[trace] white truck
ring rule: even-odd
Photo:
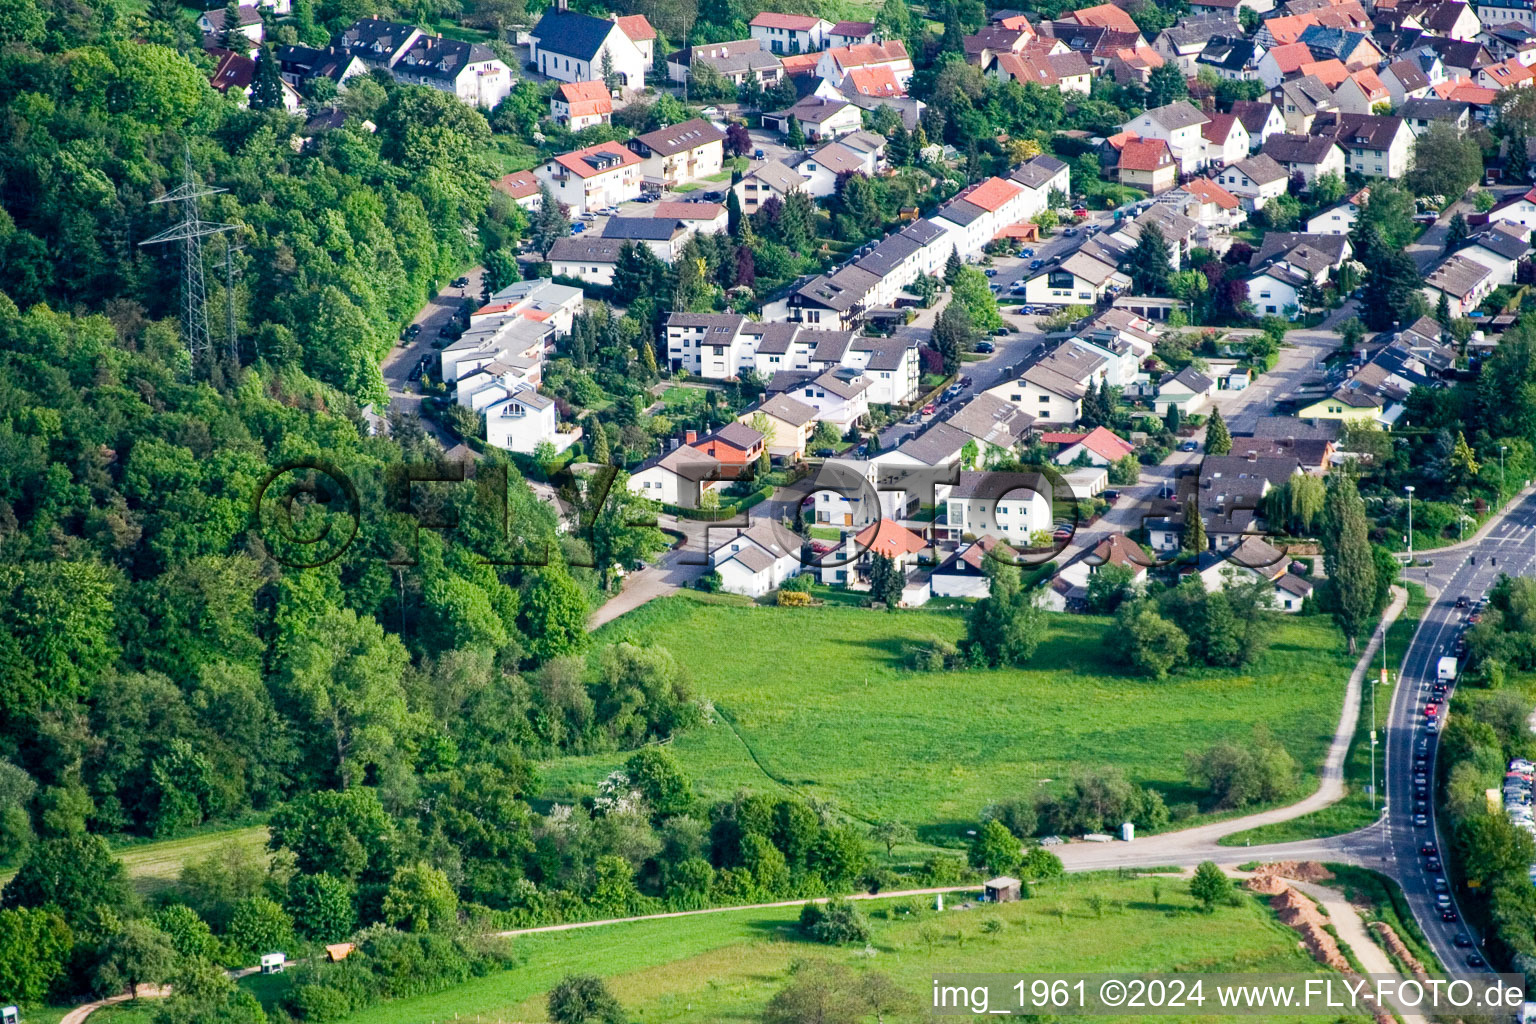
[[[1453,682],[1457,676],[1459,664],[1458,659],[1454,656],[1444,656],[1439,659],[1437,669],[1437,679],[1444,682]]]

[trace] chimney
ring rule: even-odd
[[[1247,461],[1251,463],[1256,463],[1257,459],[1257,454],[1256,450],[1249,450],[1247,454]]]
[[[690,429],[685,432],[685,443],[692,445],[697,441],[697,430]]]
[[[1294,448],[1296,440],[1293,436],[1288,436],[1285,440],[1285,447]]]

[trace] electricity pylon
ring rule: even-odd
[[[227,190],[199,185],[193,177],[189,146],[184,155],[184,180],[180,186],[149,202],[153,204],[181,203],[182,216],[179,222],[138,244],[142,246],[180,242],[182,249],[181,320],[184,338],[195,368],[204,362],[209,353],[210,333],[207,316],[202,247],[202,238],[232,230],[234,225],[203,221],[200,216],[200,199]]]

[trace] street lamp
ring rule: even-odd
[[[1470,498],[1464,498],[1460,501],[1463,505],[1463,512],[1458,520],[1459,528],[1459,541],[1464,541],[1464,529],[1467,518],[1469,518],[1466,512],[1466,507],[1470,502]]]
[[[1502,506],[1503,494],[1505,486],[1504,458],[1508,445],[1499,445],[1500,467],[1500,486],[1499,493],[1500,503]]]
[[[1404,489],[1408,496],[1407,502],[1408,520],[1407,545],[1408,549],[1408,568],[1412,565],[1414,559],[1413,554],[1412,497],[1416,489],[1415,485],[1405,485]]]
[[[1372,716],[1372,728],[1370,734],[1371,762],[1371,809],[1375,810],[1377,789],[1376,780],[1376,750],[1378,742],[1376,702],[1376,686],[1387,682],[1387,629],[1384,624],[1379,627],[1382,656],[1382,665],[1379,680],[1372,683],[1371,690]]]

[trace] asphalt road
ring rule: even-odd
[[[1464,921],[1444,922],[1435,904],[1434,874],[1426,870],[1420,848],[1426,841],[1436,842],[1443,860],[1449,848],[1434,814],[1434,800],[1428,802],[1429,826],[1417,828],[1413,823],[1415,743],[1423,736],[1429,739],[1425,776],[1433,784],[1437,737],[1425,732],[1423,707],[1435,677],[1439,658],[1452,653],[1467,613],[1454,607],[1457,597],[1464,595],[1472,601],[1484,596],[1502,574],[1528,575],[1536,562],[1536,491],[1526,495],[1486,532],[1463,545],[1425,554],[1432,566],[1407,569],[1408,580],[1428,583],[1435,598],[1420,624],[1403,659],[1386,726],[1386,812],[1384,823],[1391,862],[1389,872],[1399,879],[1412,910],[1438,956],[1451,970],[1468,970],[1464,960],[1471,951],[1453,946],[1455,935],[1470,932]]]

